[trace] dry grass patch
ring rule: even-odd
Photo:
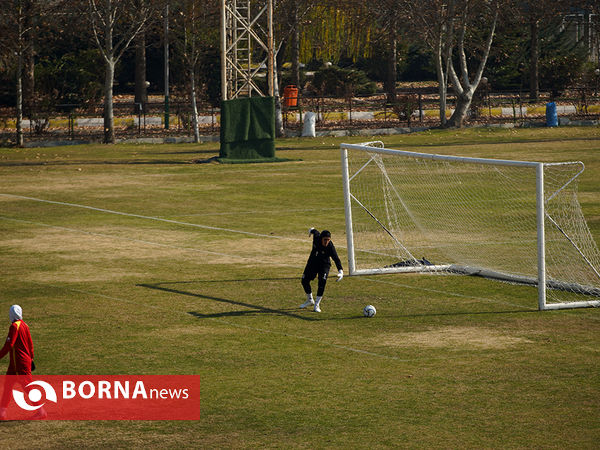
[[[171,326],[150,331],[145,334],[148,337],[158,337],[162,339],[172,339],[177,340],[184,336],[188,337],[212,335],[226,335],[239,334],[240,330],[234,329],[227,327],[215,327],[196,325],[192,326],[187,325],[183,326],[179,326],[175,327]]]
[[[512,336],[504,334],[492,329],[477,327],[444,327],[418,332],[396,333],[391,333],[379,335],[376,340],[380,344],[392,347],[413,347],[436,348],[452,348],[503,349],[519,345],[533,343],[533,341],[523,337]]]
[[[216,239],[212,236],[203,237],[203,230],[167,230],[159,228],[145,229],[140,234],[140,229],[125,227],[111,226],[90,228],[77,231],[58,227],[30,228],[9,239],[5,239],[0,242],[0,248],[12,249],[23,254],[35,254],[39,253],[60,255],[61,260],[74,262],[79,261],[84,262],[84,266],[93,263],[103,263],[89,268],[95,272],[91,279],[97,279],[99,267],[112,261],[118,262],[136,260],[142,261],[155,260],[173,261],[192,260],[204,264],[223,264],[254,265],[258,263],[275,266],[284,266],[299,267],[303,266],[310,248],[297,242],[283,239],[241,238],[229,233],[224,233],[222,239]],[[83,275],[86,267],[79,267],[77,273]],[[91,281],[89,277],[83,276],[80,281]],[[68,272],[75,273],[75,268],[71,267]],[[108,278],[114,280],[115,273]],[[66,268],[60,267],[61,273]]]
[[[39,272],[33,273],[28,277],[31,281],[44,284],[47,283],[82,283],[105,282],[115,282],[133,278],[142,279],[148,275],[143,272],[137,272],[125,270],[121,267],[117,268],[101,267],[91,264],[81,264],[77,265],[73,265],[57,266],[55,270],[51,272]]]

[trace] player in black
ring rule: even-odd
[[[331,266],[330,258],[333,260],[338,270],[337,281],[340,281],[343,277],[343,272],[341,263],[331,238],[331,233],[326,230],[319,232],[314,228],[309,229],[309,236],[313,236],[313,242],[312,249],[302,276],[302,285],[307,295],[307,300],[299,308],[304,308],[314,305],[314,312],[321,312],[320,305]],[[318,285],[316,301],[313,298],[310,282],[318,275]]]

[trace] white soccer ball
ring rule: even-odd
[[[368,305],[364,307],[363,312],[364,316],[369,318],[375,316],[376,312],[376,308],[372,305]]]

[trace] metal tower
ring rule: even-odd
[[[273,0],[221,0],[221,67],[222,97],[224,101],[241,97],[264,96],[273,96]],[[265,68],[268,90],[259,87],[257,79],[265,76]]]

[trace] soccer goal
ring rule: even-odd
[[[512,283],[527,284],[538,288],[539,310],[600,306],[600,253],[584,218],[577,196],[578,177],[584,170],[583,162],[547,163],[447,156],[386,149],[380,141],[362,144],[341,144],[341,153],[349,268],[350,275],[411,272],[448,273],[478,275]]]

